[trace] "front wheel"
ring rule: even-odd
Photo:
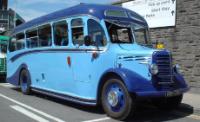
[[[106,81],[103,87],[101,97],[101,102],[104,110],[107,114],[109,116],[116,119],[123,120],[127,118],[133,111],[134,110],[133,107],[134,107],[133,100],[129,94],[126,87],[120,79],[114,78],[115,79],[110,79]]]
[[[31,93],[31,80],[27,71],[28,70],[23,69],[20,74],[20,80],[19,78],[20,82],[20,86],[22,93],[27,95]]]

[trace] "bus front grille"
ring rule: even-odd
[[[158,51],[154,53],[153,56],[153,63],[157,64],[158,68],[158,74],[154,77],[156,77],[157,84],[162,85],[174,83],[172,81],[173,76],[171,75],[173,75],[172,70],[172,61],[171,54],[169,52],[165,51]]]

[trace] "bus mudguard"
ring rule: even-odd
[[[124,68],[113,68],[108,70],[107,70],[102,77],[106,76],[106,74],[113,73],[119,76],[123,81],[127,88],[129,92],[134,93],[138,91],[145,90],[143,89],[150,90],[154,89],[152,85],[150,80],[146,79],[137,73],[128,69]]]
[[[19,76],[22,69],[24,69],[28,70],[28,66],[27,65],[23,63],[23,64],[20,65],[17,69],[14,74],[13,74],[9,77],[7,77],[7,82],[8,82],[14,85],[18,86],[19,84]],[[29,75],[30,77],[30,72]]]

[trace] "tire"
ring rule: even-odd
[[[114,78],[115,79],[110,79],[106,81],[102,89],[101,100],[102,106],[107,115],[115,119],[122,120],[123,120],[127,119],[130,115],[132,115],[134,109],[133,109],[135,104],[133,104],[133,100],[129,94],[126,87],[120,79]]]
[[[167,110],[171,110],[175,109],[180,105],[182,101],[183,95],[178,95],[180,96],[176,96],[165,98],[161,98],[153,100],[154,105],[158,107],[160,109]]]
[[[20,80],[19,78],[20,82],[20,87],[23,94],[28,95],[31,93],[31,80],[28,72],[26,71],[28,70],[23,69],[20,74]]]

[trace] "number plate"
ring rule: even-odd
[[[176,96],[181,94],[181,90],[176,90],[172,91],[168,91],[166,94],[167,98],[168,97]]]

